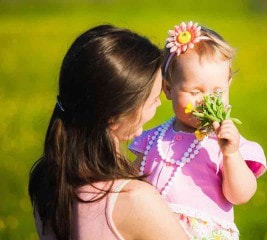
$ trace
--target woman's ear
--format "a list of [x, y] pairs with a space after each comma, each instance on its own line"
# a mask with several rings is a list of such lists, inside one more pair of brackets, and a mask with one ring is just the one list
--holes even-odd
[[118, 129], [119, 127], [119, 122], [115, 120], [117, 119], [113, 118], [109, 120], [109, 126], [108, 126], [110, 130], [114, 131]]
[[163, 86], [162, 87], [167, 99], [170, 100], [171, 100], [171, 87], [169, 82], [165, 79], [163, 79]]
[[120, 126], [116, 123], [110, 123], [109, 125], [109, 129], [113, 131], [117, 130], [119, 127]]

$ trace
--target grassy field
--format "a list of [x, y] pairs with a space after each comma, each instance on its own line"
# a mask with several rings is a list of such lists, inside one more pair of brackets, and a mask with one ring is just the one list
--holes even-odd
[[[241, 0], [225, 0], [219, 3], [215, 1], [172, 0], [166, 1], [127, 0], [55, 1], [16, 1], [0, 0], [0, 137], [0, 239], [24, 239], [31, 240], [38, 239], [34, 226], [31, 205], [28, 197], [27, 188], [29, 170], [34, 161], [41, 155], [45, 131], [56, 100], [58, 71], [64, 54], [72, 41], [78, 34], [90, 27], [100, 24], [109, 23], [122, 27], [130, 28], [148, 37], [162, 48], [168, 31], [174, 24], [190, 20], [196, 21], [219, 32], [237, 49], [237, 57], [233, 65], [238, 71], [233, 82], [231, 92], [231, 102], [233, 106], [233, 116], [237, 116], [243, 123], [239, 128], [241, 133], [247, 138], [259, 142], [267, 151], [267, 140], [265, 133], [267, 118], [266, 102], [267, 76], [266, 60], [267, 46], [266, 42], [267, 36], [267, 5], [264, 0], [247, 1]], [[244, 205], [236, 207], [235, 215], [236, 221], [241, 233], [240, 240], [267, 240], [267, 201], [267, 174], [258, 180], [258, 188], [257, 192], [250, 202]], [[172, 116], [171, 104], [162, 96], [163, 104], [159, 109], [154, 120], [147, 124], [146, 128], [156, 125]]]

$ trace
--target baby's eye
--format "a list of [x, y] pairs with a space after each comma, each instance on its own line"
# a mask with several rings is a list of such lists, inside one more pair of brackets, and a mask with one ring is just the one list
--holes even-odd
[[193, 91], [189, 93], [193, 96], [196, 96], [202, 92], [197, 91]]

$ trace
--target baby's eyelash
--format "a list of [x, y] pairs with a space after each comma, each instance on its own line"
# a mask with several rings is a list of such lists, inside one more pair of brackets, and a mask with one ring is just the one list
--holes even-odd
[[199, 92], [190, 92], [191, 95], [195, 96], [201, 93]]

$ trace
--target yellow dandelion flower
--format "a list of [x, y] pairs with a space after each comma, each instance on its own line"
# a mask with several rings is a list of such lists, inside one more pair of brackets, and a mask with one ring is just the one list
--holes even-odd
[[191, 113], [193, 109], [193, 105], [190, 103], [188, 104], [187, 105], [185, 109], [185, 113]]
[[201, 130], [197, 130], [195, 131], [195, 135], [197, 139], [197, 140], [201, 141], [202, 140], [207, 136], [207, 132], [199, 131]]

